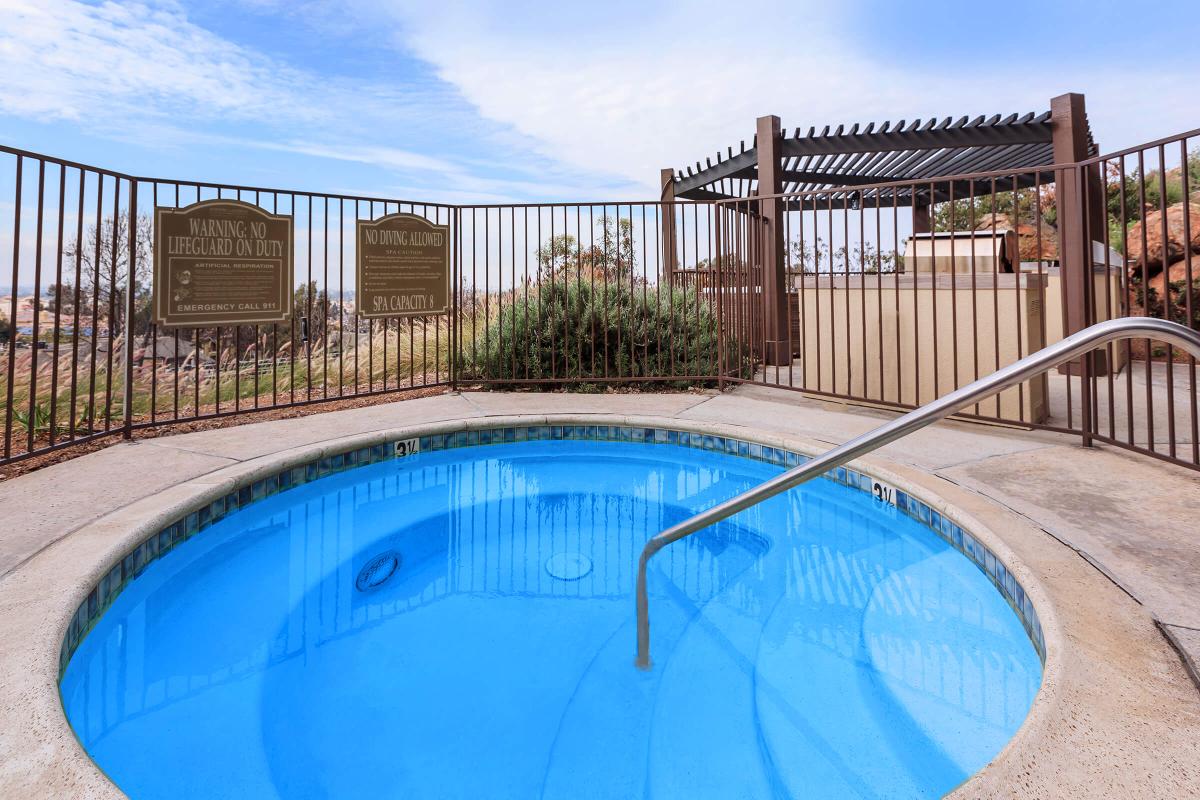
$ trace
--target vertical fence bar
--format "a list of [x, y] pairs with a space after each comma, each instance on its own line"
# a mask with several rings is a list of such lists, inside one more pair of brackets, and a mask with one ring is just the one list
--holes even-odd
[[451, 264], [451, 277], [453, 289], [451, 301], [452, 305], [452, 313], [449, 328], [449, 345], [448, 362], [449, 380], [452, 391], [458, 391], [459, 387], [458, 363], [459, 341], [459, 326], [461, 322], [461, 281], [462, 277], [461, 260], [461, 209], [455, 208], [452, 215], [453, 225], [452, 237], [453, 249]]
[[[1103, 260], [1104, 272], [1104, 299], [1105, 305], [1103, 319], [1114, 318], [1111, 273], [1112, 268], [1111, 259], [1112, 246], [1110, 226], [1108, 222], [1108, 211], [1110, 200], [1108, 178], [1108, 161], [1102, 161], [1099, 167], [1100, 174], [1104, 179], [1101, 183], [1101, 206], [1104, 210], [1105, 221], [1103, 233], [1104, 256]], [[1107, 397], [1107, 434], [1110, 439], [1116, 439], [1115, 424], [1115, 382], [1114, 378], [1116, 345], [1109, 343], [1106, 347], [1106, 366], [1105, 370]]]
[[[157, 393], [158, 387], [158, 330], [153, 313], [153, 303], [151, 298], [151, 313], [148, 322], [148, 329], [147, 334], [152, 352], [151, 361], [151, 376], [149, 418], [149, 422], [152, 426], [157, 421], [158, 401]], [[157, 208], [159, 185], [155, 180], [151, 185], [152, 194], [151, 199], [151, 209]], [[151, 264], [151, 273], [154, 268]], [[143, 352], [143, 364], [145, 359]]]
[[10, 330], [8, 350], [5, 415], [4, 455], [6, 460], [12, 457], [12, 437], [15, 412], [14, 403], [15, 369], [17, 334], [18, 292], [20, 256], [21, 217], [24, 157], [18, 154], [16, 160], [14, 195], [11, 296], [9, 320]]
[[[1130, 251], [1126, 167], [1126, 155], [1121, 155], [1118, 162], [1119, 195], [1121, 208], [1120, 213], [1123, 252], [1126, 257], [1122, 271], [1121, 288], [1121, 312], [1127, 316], [1132, 313], [1132, 295], [1131, 268], [1128, 262], [1128, 256]], [[1126, 441], [1131, 447], [1134, 443], [1133, 384], [1132, 376], [1134, 360], [1132, 352], [1132, 342], [1126, 339], [1123, 343], [1125, 358], [1125, 365], [1126, 435]]]
[[[1141, 222], [1140, 228], [1141, 238], [1141, 281], [1143, 313], [1148, 313], [1149, 305], [1150, 278], [1149, 274], [1148, 223], [1146, 219], [1146, 187], [1144, 150], [1139, 149], [1137, 153], [1137, 172], [1138, 194]], [[1151, 376], [1153, 367], [1152, 362], [1152, 342], [1147, 338], [1143, 343], [1144, 349], [1142, 358], [1145, 370], [1145, 386], [1146, 408], [1145, 412], [1147, 447], [1152, 452], [1156, 449], [1154, 434], [1154, 406]], [[1166, 246], [1165, 239], [1162, 244]]]
[[[882, 221], [881, 194], [877, 188], [874, 192], [875, 198], [875, 235], [874, 239], [876, 279], [875, 292], [876, 318], [876, 339], [878, 350], [878, 394], [877, 399], [881, 402], [886, 402], [885, 387], [884, 353], [885, 345], [883, 333], [884, 322], [883, 313], [883, 300]], [[898, 267], [893, 261], [893, 271]]]
[[69, 429], [68, 438], [73, 441], [77, 436], [78, 364], [79, 358], [80, 314], [82, 270], [83, 225], [86, 184], [86, 172], [79, 168], [78, 209], [76, 215], [76, 236], [73, 255], [75, 264], [73, 285], [71, 370], [70, 387]]
[[[937, 250], [937, 239], [933, 217], [935, 208], [936, 192], [936, 183], [928, 183], [929, 203], [927, 213], [929, 218], [928, 231], [930, 238], [930, 287], [931, 309], [930, 316], [932, 332], [930, 337], [932, 348], [932, 373], [933, 382], [930, 400], [937, 398], [941, 395], [939, 353], [940, 338], [938, 334], [938, 293]], [[921, 405], [923, 401], [918, 394], [915, 404]]]
[[893, 262], [895, 266], [893, 276], [894, 297], [893, 304], [895, 319], [895, 334], [894, 338], [896, 361], [896, 404], [903, 404], [903, 385], [902, 336], [900, 286], [900, 265], [901, 257], [899, 247], [899, 189], [892, 189], [892, 200]]
[[66, 167], [59, 164], [58, 215], [56, 229], [56, 257], [54, 295], [53, 339], [50, 384], [48, 438], [48, 446], [53, 447], [56, 439], [59, 386], [58, 382], [59, 372], [62, 288], [63, 235], [66, 185]]
[[[1157, 147], [1159, 204], [1162, 249], [1161, 260], [1163, 319], [1171, 320], [1172, 310], [1168, 235], [1166, 167], [1164, 144]], [[1166, 409], [1168, 454], [1173, 459], [1177, 456], [1174, 391], [1174, 347], [1167, 343], [1165, 359]], [[1185, 238], [1183, 247], [1185, 259], [1190, 262], [1191, 242]], [[1185, 194], [1183, 207], [1190, 205], [1190, 199]], [[1185, 173], [1187, 165], [1185, 160], [1180, 171]], [[1152, 376], [1148, 372], [1147, 379], [1148, 384], [1152, 382]], [[1146, 291], [1148, 301], [1150, 288], [1147, 284]], [[1144, 253], [1143, 257], [1148, 259], [1148, 253]]]
[[[1020, 359], [1026, 355], [1024, 348], [1024, 339], [1022, 329], [1026, 319], [1022, 312], [1021, 291], [1022, 278], [1020, 266], [1019, 246], [1018, 252], [1014, 254], [1008, 254], [1014, 281], [1013, 288], [1014, 318], [1013, 322], [1016, 334], [1016, 358]], [[1015, 220], [1019, 220], [1020, 196], [1018, 177], [1014, 173], [1012, 180], [1013, 213]], [[1025, 404], [1025, 382], [1017, 384], [1018, 418], [1022, 422], [1026, 421]], [[1014, 220], [1014, 226], [1019, 224]]]
[[[1092, 315], [1088, 306], [1088, 299], [1091, 295], [1092, 279], [1092, 243], [1087, 210], [1086, 178], [1087, 168], [1077, 166], [1069, 172], [1074, 173], [1075, 187], [1075, 197], [1080, 199], [1079, 208], [1079, 218], [1074, 222], [1078, 225], [1084, 251], [1084, 263], [1081, 270], [1082, 284], [1074, 289], [1079, 293], [1075, 301], [1083, 303], [1084, 320], [1090, 320]], [[1088, 448], [1092, 446], [1093, 421], [1092, 410], [1092, 372], [1093, 354], [1089, 353], [1079, 360], [1079, 401], [1082, 412], [1080, 421], [1084, 429], [1081, 444]]]
[[[990, 199], [994, 210], [1011, 193], [1013, 210], [1019, 218], [1026, 200], [1032, 200], [1036, 225], [1038, 278], [1043, 276], [1041, 171], [981, 173], [977, 176], [923, 178], [892, 188], [892, 281], [884, 281], [885, 189], [858, 186], [818, 189], [806, 194], [742, 198], [715, 204], [693, 203], [690, 216], [682, 202], [620, 203], [600, 205], [601, 242], [596, 243], [595, 205], [588, 205], [590, 249], [584, 248], [582, 203], [471, 207], [472, 224], [463, 230], [461, 218], [467, 207], [430, 206], [382, 200], [385, 214], [394, 210], [440, 218], [443, 207], [453, 225], [451, 279], [455, 282], [449, 314], [400, 318], [380, 325], [384, 362], [381, 388], [374, 385], [375, 330], [368, 321], [368, 385], [362, 388], [356, 340], [353, 385], [346, 387], [344, 202], [355, 202], [357, 219], [360, 200], [348, 196], [299, 193], [307, 202], [308, 277], [298, 301], [286, 358], [291, 366], [290, 397], [278, 395], [280, 347], [277, 326], [273, 325], [269, 344], [255, 325], [253, 346], [244, 354], [243, 328], [193, 330], [192, 369], [178, 357], [182, 346], [179, 329], [164, 334], [161, 344], [154, 321], [144, 324], [144, 288], [138, 261], [147, 244], [137, 221], [143, 183], [153, 183], [154, 206], [159, 203], [158, 181], [97, 171], [95, 242], [85, 242], [84, 215], [90, 210], [88, 169], [50, 159], [15, 154], [18, 179], [15, 188], [13, 259], [14, 288], [22, 269], [32, 270], [35, 290], [33, 314], [34, 345], [27, 357], [9, 345], [4, 460], [112, 431], [129, 438], [133, 429], [181, 419], [181, 396], [193, 390], [193, 419], [246, 411], [267, 404], [258, 383], [265, 368], [272, 369], [272, 407], [441, 383], [441, 337], [446, 324], [448, 383], [458, 389], [469, 354], [465, 353], [464, 315], [471, 314], [471, 347], [487, 349], [487, 359], [501, 365], [493, 379], [569, 383], [603, 374], [608, 383], [635, 381], [641, 383], [682, 379], [715, 379], [719, 388], [735, 382], [760, 380], [771, 385], [884, 404], [911, 405], [929, 399], [929, 386], [920, 384], [922, 368], [933, 371], [933, 397], [945, 392], [941, 374], [951, 369], [953, 386], [960, 386], [963, 368], [978, 376], [1014, 356], [1010, 340], [1015, 341], [1017, 359], [1032, 347], [1032, 327], [1025, 331], [1019, 252], [1013, 254], [1012, 285], [998, 258], [992, 261], [995, 337], [987, 331], [983, 322], [989, 300], [983, 292], [987, 277], [979, 278], [976, 266], [976, 187], [992, 183]], [[1141, 198], [1142, 257], [1133, 274], [1125, 270], [1116, 287], [1107, 273], [1103, 290], [1094, 283], [1099, 274], [1088, 268], [1082, 283], [1073, 280], [1061, 286], [1070, 303], [1082, 303], [1089, 324], [1111, 314], [1129, 311], [1138, 290], [1146, 312], [1169, 319], [1185, 317], [1195, 326], [1192, 263], [1184, 263], [1186, 291], [1180, 293], [1171, 280], [1172, 258], [1166, 250], [1155, 255], [1153, 267], [1144, 241], [1148, 233], [1165, 238], [1179, 232], [1167, 229], [1168, 191], [1174, 192], [1180, 182], [1186, 197], [1192, 177], [1184, 166], [1178, 179], [1168, 170], [1167, 147], [1178, 146], [1181, 160], [1187, 161], [1186, 135], [1113, 156], [1059, 167], [1084, 207], [1121, 199], [1120, 214], [1111, 214], [1114, 232], [1098, 230], [1095, 220], [1066, 214], [1060, 221], [1062, 240], [1091, 258], [1091, 242], [1102, 239], [1107, 250], [1115, 236], [1116, 216], [1127, 235], [1130, 229], [1126, 205], [1135, 193]], [[1137, 420], [1133, 403], [1133, 377], [1128, 371], [1124, 382], [1128, 420], [1117, 421], [1119, 381], [1114, 372], [1122, 345], [1106, 348], [1108, 372], [1095, 372], [1095, 353], [1054, 389], [1080, 393], [1079, 407], [1068, 397], [1067, 426], [1086, 443], [1098, 439], [1145, 451], [1181, 463], [1198, 461], [1195, 363], [1189, 359], [1190, 374], [1182, 378], [1171, 347], [1163, 364], [1162, 349], [1147, 341], [1139, 359], [1145, 371], [1145, 420]], [[906, 278], [901, 275], [901, 226], [897, 210], [902, 198], [912, 202], [914, 223], [936, 211], [937, 227], [944, 227], [943, 209], [949, 208], [949, 224], [944, 231], [920, 231], [931, 235], [927, 251], [935, 258], [948, 246], [952, 265], [963, 259], [965, 244], [955, 233], [969, 219], [971, 278], [960, 285], [956, 265], [948, 273], [936, 267], [918, 275], [913, 263]], [[786, 247], [782, 268], [795, 285], [784, 283], [786, 336], [773, 340], [766, 293], [768, 237], [776, 232], [769, 226], [776, 225]], [[564, 315], [528, 328], [554, 332], [544, 343], [552, 358], [542, 366], [518, 352], [518, 309], [548, 313], [552, 306]], [[21, 218], [33, 197], [22, 198], [25, 164], [31, 158], [38, 162], [37, 247], [21, 242], [35, 232], [32, 218], [24, 221], [28, 229], [22, 237]], [[338, 252], [339, 296], [336, 320], [331, 320], [329, 232], [332, 202], [338, 202]], [[173, 407], [169, 415], [157, 404], [168, 401], [166, 390], [159, 392], [159, 365], [171, 335], [177, 343], [172, 357], [173, 385]], [[1016, 386], [1017, 415], [997, 397], [994, 417], [1039, 425], [1028, 416], [1026, 386]], [[603, 303], [605, 320], [589, 315], [581, 300], [584, 293], [607, 300], [600, 290], [617, 289], [617, 304]], [[261, 199], [258, 189], [214, 185], [203, 187], [189, 182], [199, 202], [206, 196], [253, 192], [258, 205]], [[1088, 186], [1085, 173], [1093, 161], [1108, 173], [1114, 165], [1121, 184]], [[51, 242], [47, 206], [55, 187], [46, 181], [58, 184], [58, 224]], [[790, 357], [786, 379], [779, 364], [767, 358], [771, 347], [785, 346]], [[54, 270], [54, 286], [44, 297], [54, 303], [52, 324], [40, 306], [51, 279], [42, 275], [43, 267]], [[958, 341], [969, 291], [972, 344]], [[1150, 269], [1162, 266], [1162, 297], [1150, 299]], [[78, 200], [74, 249], [69, 243], [66, 215]], [[780, 203], [785, 219], [764, 220], [764, 201]], [[70, 265], [63, 260], [75, 257], [72, 309], [63, 314], [63, 302], [71, 302], [65, 281], [70, 281]], [[251, 390], [240, 371], [252, 367], [254, 403], [242, 403], [242, 392]], [[911, 322], [913, 362], [907, 365], [904, 327]], [[325, 250], [320, 264], [313, 264], [315, 235], [322, 235]], [[1138, 169], [1128, 185], [1123, 162], [1136, 154]], [[890, 382], [884, 352], [894, 345], [895, 380]], [[338, 329], [338, 353], [330, 359], [330, 322]], [[79, 168], [79, 197], [68, 199], [75, 176], [67, 174], [71, 168]], [[1183, 238], [1190, 239], [1194, 225], [1184, 203]], [[15, 445], [12, 436], [28, 410], [28, 429]], [[872, 192], [875, 197], [874, 234], [865, 219]], [[429, 325], [433, 325], [435, 360], [431, 376], [429, 366]], [[395, 331], [395, 383], [390, 378], [389, 348]], [[329, 393], [330, 366], [339, 369], [337, 392]], [[526, 222], [521, 244], [517, 244], [516, 217], [520, 213]], [[233, 388], [233, 409], [222, 407], [223, 389]], [[893, 310], [896, 335], [890, 341], [884, 329]], [[999, 302], [999, 288], [1014, 291], [1012, 304]], [[518, 246], [524, 246], [525, 274], [519, 278]], [[90, 315], [92, 321], [90, 343], [79, 340]], [[791, 210], [797, 210], [798, 242], [793, 242]], [[905, 310], [903, 293], [911, 282], [912, 308]], [[14, 325], [19, 301], [16, 291], [9, 303]], [[596, 340], [610, 337], [610, 325], [617, 340], [610, 349]], [[994, 337], [994, 363], [987, 364], [988, 339]], [[465, 272], [468, 247], [473, 280], [468, 288]], [[230, 383], [220, 378], [232, 362], [235, 372]], [[684, 262], [667, 274], [666, 257]], [[309, 338], [303, 342], [296, 327], [302, 318]], [[104, 426], [97, 425], [96, 404], [103, 405]], [[945, 304], [943, 278], [950, 281], [949, 308]], [[303, 372], [307, 385], [297, 397], [297, 380]], [[1164, 443], [1155, 443], [1155, 427], [1163, 427]], [[323, 213], [320, 231], [315, 231], [313, 213]], [[113, 396], [117, 380], [124, 380], [120, 400]], [[1158, 174], [1145, 169], [1156, 153]], [[304, 215], [292, 196], [291, 216]], [[303, 362], [297, 370], [297, 347], [304, 345]], [[825, 335], [810, 336], [813, 319]], [[613, 355], [612, 363], [596, 363], [605, 352]], [[60, 170], [57, 178], [46, 175], [48, 164]], [[407, 384], [403, 376], [403, 357], [409, 358]], [[108, 346], [97, 346], [104, 325]], [[542, 303], [529, 299], [530, 291], [542, 293]], [[56, 240], [54, 261], [43, 264]], [[232, 358], [227, 358], [222, 345], [232, 342]], [[805, 216], [812, 213], [812, 245]], [[702, 338], [715, 334], [708, 353]], [[939, 364], [941, 355], [952, 356], [952, 365]], [[127, 185], [129, 194], [127, 209], [120, 204]], [[655, 247], [655, 265], [649, 263], [649, 247]], [[542, 226], [549, 228], [549, 240], [541, 241]], [[1165, 407], [1166, 423], [1153, 417]], [[993, 212], [989, 227], [996, 233], [997, 217]], [[491, 287], [492, 265], [497, 267], [495, 288]], [[317, 369], [321, 369], [321, 390], [316, 392]], [[648, 328], [652, 318], [662, 321], [652, 332]], [[681, 241], [683, 252], [665, 249]], [[271, 348], [269, 363], [262, 360], [268, 343]], [[179, 183], [175, 183], [175, 206], [179, 207]], [[561, 302], [544, 302], [555, 294], [563, 296]], [[61, 341], [70, 325], [72, 342]], [[1166, 388], [1153, 382], [1166, 374]], [[623, 315], [625, 319], [607, 320], [608, 313]], [[111, 194], [104, 184], [110, 178], [115, 182]], [[116, 419], [116, 403], [121, 402], [122, 416]], [[1180, 436], [1192, 433], [1190, 447]], [[1041, 426], [1062, 429], [1059, 421]], [[849, 220], [850, 213], [858, 214], [857, 225]], [[640, 235], [641, 275], [637, 262]], [[94, 293], [89, 316], [87, 296]], [[1000, 313], [1014, 307], [1015, 317]], [[810, 368], [816, 372], [816, 385], [812, 385]], [[128, 240], [119, 227], [128, 224]], [[1158, 192], [1147, 207], [1147, 194]], [[842, 215], [842, 225], [836, 225], [835, 213]], [[529, 213], [536, 215], [535, 225], [530, 226]], [[1156, 212], [1160, 219], [1146, 218], [1149, 212]], [[1082, 415], [1077, 426], [1072, 418], [1075, 413]], [[504, 269], [503, 259], [512, 258], [508, 269]], [[322, 350], [319, 355], [312, 352], [313, 343]], [[1108, 386], [1107, 401], [1099, 394]], [[24, 381], [28, 378], [28, 409]], [[652, 226], [657, 242], [649, 241]], [[186, 386], [190, 371], [194, 386]], [[477, 270], [484, 269], [481, 286]], [[1112, 266], [1106, 253], [1104, 267]], [[415, 353], [419, 340], [423, 354]], [[880, 363], [869, 364], [874, 354]], [[89, 272], [95, 276], [88, 287]]]
[[124, 418], [124, 427], [123, 438], [127, 439], [131, 438], [132, 433], [134, 402], [134, 329], [136, 315], [137, 231], [137, 207], [138, 181], [134, 178], [130, 183], [128, 237], [128, 258], [125, 317], [125, 348], [123, 410]]
[[[975, 233], [977, 224], [976, 217], [976, 207], [975, 182], [970, 180], [968, 194], [968, 226], [972, 232], [970, 261], [971, 283], [972, 350], [973, 368], [973, 380], [980, 379], [979, 366], [978, 292], [978, 269], [976, 239]], [[977, 402], [974, 407], [974, 414], [980, 414], [980, 406]]]
[[[796, 200], [797, 206], [796, 239], [794, 245], [789, 235], [788, 252], [794, 256], [793, 277], [797, 309], [798, 340], [793, 350], [793, 365], [796, 359], [796, 351], [798, 351], [801, 366], [800, 373], [800, 389], [808, 388], [807, 370], [808, 328], [808, 312], [807, 307], [809, 295], [808, 286], [809, 263], [805, 235], [805, 212], [808, 201], [808, 195], [801, 194]], [[789, 382], [792, 388], [796, 388], [794, 377]]]
[[[912, 298], [913, 320], [913, 382], [914, 390], [912, 406], [921, 406], [921, 373], [920, 324], [919, 301], [921, 278], [916, 267], [916, 248], [914, 245], [913, 286]], [[911, 185], [910, 222], [914, 235], [918, 230], [918, 226], [922, 223], [918, 218], [917, 204], [919, 199], [917, 183]], [[931, 241], [931, 262], [933, 253], [933, 247]]]
[[34, 272], [34, 283], [32, 299], [32, 339], [30, 367], [28, 416], [26, 425], [27, 431], [27, 452], [33, 452], [35, 448], [38, 408], [38, 356], [40, 340], [41, 296], [41, 273], [43, 254], [45, 167], [45, 159], [39, 159], [35, 241]]
[[[723, 250], [723, 230], [725, 209], [723, 205], [717, 204], [711, 207], [713, 216], [713, 233], [715, 249], [709, 261], [711, 278], [711, 293], [716, 299], [715, 308], [709, 308], [715, 312], [716, 332], [716, 359], [717, 385], [719, 392], [725, 389], [727, 366], [723, 308], [724, 304], [722, 291], [721, 274], [724, 269]], [[696, 280], [702, 280], [697, 271]]]
[[[999, 323], [1001, 316], [999, 301], [999, 287], [1000, 279], [998, 233], [996, 213], [991, 213], [991, 224], [992, 307], [993, 321], [993, 354], [994, 358], [992, 369], [999, 369], [1002, 363], [1000, 329]], [[997, 206], [997, 180], [994, 176], [990, 181], [991, 205], [994, 210]], [[998, 393], [995, 397], [996, 411], [995, 418], [1003, 418], [1001, 397]]]
[[[1198, 409], [1197, 382], [1197, 359], [1189, 353], [1188, 358], [1188, 371], [1190, 418], [1191, 460], [1192, 464], [1200, 464], [1200, 413]], [[1182, 207], [1183, 225], [1183, 240], [1186, 244], [1184, 251], [1189, 250], [1192, 239], [1191, 198], [1189, 169], [1190, 165], [1187, 147], [1187, 137], [1182, 137], [1180, 141], [1181, 179], [1181, 194], [1184, 199]], [[1194, 297], [1197, 289], [1193, 272], [1193, 253], [1185, 252], [1184, 263], [1184, 291], [1186, 323], [1192, 329], [1197, 328], [1197, 316]]]

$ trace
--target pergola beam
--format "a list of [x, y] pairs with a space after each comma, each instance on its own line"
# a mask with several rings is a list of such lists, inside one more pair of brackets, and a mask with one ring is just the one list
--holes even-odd
[[[849, 200], [850, 209], [865, 208], [870, 209], [876, 206], [876, 196], [884, 209], [893, 206], [893, 195], [897, 207], [909, 207], [916, 200], [918, 205], [946, 202], [951, 199], [950, 187], [953, 186], [953, 200], [968, 200], [974, 189], [974, 196], [978, 198], [991, 194], [991, 182], [988, 178], [973, 181], [965, 180], [946, 181], [938, 180], [932, 182], [934, 189], [931, 196], [929, 183], [919, 181], [913, 182], [908, 181], [875, 189], [850, 189], [846, 191], [812, 190], [813, 197], [797, 197], [788, 199], [788, 210], [804, 210], [827, 210], [831, 201], [835, 211], [843, 209]], [[1055, 174], [1051, 171], [1016, 173], [1016, 188], [1021, 189], [1030, 188], [1039, 184], [1043, 186], [1053, 183]], [[1013, 190], [1013, 177], [1003, 177], [996, 180], [996, 193]]]
[[844, 153], [882, 152], [901, 150], [926, 150], [947, 148], [990, 147], [1016, 144], [1047, 143], [1051, 142], [1051, 129], [1048, 114], [1026, 123], [1021, 123], [938, 128], [898, 130], [850, 135], [804, 137], [783, 140], [781, 144], [782, 155], [822, 155]]
[[[683, 199], [698, 201], [713, 202], [739, 199], [737, 196], [704, 188], [697, 188], [687, 192]], [[681, 197], [682, 193], [676, 191], [676, 197]]]
[[786, 170], [781, 173], [784, 183], [804, 184], [816, 186], [848, 186], [881, 183], [896, 180], [903, 180], [904, 176], [899, 177], [883, 175], [820, 172], [796, 170]]
[[[1052, 130], [1051, 113], [1033, 114], [932, 120], [849, 127], [796, 130], [790, 139], [784, 133], [776, 141], [783, 185], [789, 192], [926, 177], [994, 169], [1028, 169], [1044, 164], [1051, 155]], [[696, 200], [711, 200], [729, 193], [752, 194], [758, 177], [758, 139], [747, 149], [744, 141], [739, 152], [717, 153], [715, 164], [710, 158], [676, 174], [674, 196]]]
[[757, 155], [756, 148], [751, 148], [734, 155], [720, 160], [717, 164], [691, 175], [681, 175], [676, 182], [675, 195], [679, 196], [686, 195], [692, 198], [692, 191], [709, 185], [724, 179], [742, 177], [738, 174], [748, 167], [754, 168], [757, 163]]

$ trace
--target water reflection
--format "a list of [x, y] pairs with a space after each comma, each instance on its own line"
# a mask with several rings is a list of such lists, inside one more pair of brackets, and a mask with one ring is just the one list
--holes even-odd
[[[203, 796], [213, 779], [182, 755], [201, 747], [214, 759], [229, 751], [225, 779], [266, 796], [393, 794], [400, 784], [372, 781], [372, 758], [407, 765], [403, 785], [417, 792], [436, 783], [443, 796], [479, 796], [474, 775], [456, 776], [436, 757], [408, 762], [396, 749], [469, 747], [484, 774], [498, 735], [485, 714], [471, 736], [456, 729], [447, 744], [431, 743], [448, 708], [467, 718], [498, 702], [519, 704], [507, 725], [527, 727], [522, 748], [491, 765], [522, 791], [569, 796], [593, 760], [606, 765], [594, 779], [637, 795], [721, 796], [722, 778], [735, 775], [749, 797], [757, 779], [769, 794], [923, 794], [943, 792], [987, 761], [1020, 724], [1041, 678], [1037, 663], [1016, 619], [976, 568], [907, 518], [898, 518], [844, 488], [819, 483], [775, 499], [661, 552], [650, 580], [659, 668], [640, 683], [629, 665], [632, 654], [632, 590], [637, 556], [647, 537], [778, 472], [767, 465], [671, 447], [546, 443], [481, 449], [494, 455], [467, 462], [457, 450], [364, 468], [278, 495], [226, 519], [162, 559], [126, 590], [79, 649], [63, 681], [64, 706], [83, 744], [123, 788], [152, 796]], [[362, 567], [389, 550], [402, 556], [396, 576], [369, 592], [355, 588]], [[588, 558], [593, 568], [577, 581], [556, 579], [544, 565], [563, 552]], [[663, 748], [692, 747], [689, 759], [645, 758]], [[536, 662], [545, 673], [536, 691], [522, 678]], [[695, 769], [695, 753], [712, 753], [712, 769]], [[490, 693], [496, 682], [507, 687], [502, 702]], [[460, 675], [450, 694], [444, 685], [447, 674]], [[738, 769], [714, 775], [730, 759]]]

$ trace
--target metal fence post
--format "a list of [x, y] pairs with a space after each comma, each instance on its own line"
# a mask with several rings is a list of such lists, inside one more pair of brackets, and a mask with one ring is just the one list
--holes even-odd
[[759, 233], [757, 244], [762, 268], [762, 302], [754, 304], [762, 313], [763, 364], [777, 366], [792, 364], [791, 353], [787, 352], [790, 322], [788, 313], [782, 218], [784, 205], [779, 196], [782, 191], [781, 124], [778, 116], [764, 116], [757, 119], [758, 214], [755, 228]]
[[[1073, 169], [1074, 191], [1080, 202], [1078, 207], [1080, 212], [1075, 219], [1078, 229], [1075, 235], [1082, 244], [1085, 256], [1084, 267], [1070, 284], [1065, 269], [1062, 277], [1063, 293], [1070, 310], [1084, 319], [1086, 325], [1091, 325], [1093, 314], [1089, 303], [1093, 280], [1091, 235], [1086, 211], [1085, 190], [1086, 168], [1077, 164]], [[1093, 446], [1092, 378], [1096, 361], [1094, 352], [1088, 352], [1077, 362], [1080, 379], [1081, 419], [1082, 430], [1081, 443], [1084, 448]], [[1064, 331], [1064, 336], [1078, 331]], [[1066, 380], [1072, 379], [1069, 373]]]
[[137, 232], [138, 218], [137, 203], [138, 183], [137, 179], [131, 179], [130, 184], [128, 244], [129, 249], [128, 256], [125, 319], [125, 348], [123, 409], [124, 421], [123, 439], [130, 439], [132, 435], [133, 415], [134, 336], [135, 332], [137, 253]]
[[715, 238], [716, 252], [710, 264], [713, 274], [712, 284], [710, 290], [716, 298], [717, 334], [717, 347], [718, 351], [717, 366], [719, 392], [725, 389], [725, 376], [728, 355], [726, 351], [724, 310], [725, 302], [723, 291], [722, 271], [725, 267], [722, 253], [723, 241], [724, 207], [718, 203], [714, 203], [711, 207], [715, 220]]
[[461, 334], [460, 330], [461, 320], [461, 278], [462, 274], [461, 263], [461, 209], [456, 206], [453, 210], [454, 241], [454, 251], [451, 268], [451, 279], [453, 283], [450, 329], [449, 364], [451, 389], [456, 392], [459, 388], [459, 361]]
[[675, 287], [675, 275], [678, 268], [676, 240], [676, 216], [674, 174], [672, 169], [661, 169], [660, 174], [660, 206], [663, 210], [661, 222], [662, 272], [659, 277], [659, 281], [665, 281], [669, 287]]

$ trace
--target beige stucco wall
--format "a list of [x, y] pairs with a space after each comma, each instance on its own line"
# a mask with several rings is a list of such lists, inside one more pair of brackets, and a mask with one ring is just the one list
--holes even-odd
[[[1120, 307], [1121, 277], [1119, 268], [1107, 270], [1100, 266], [1093, 274], [1097, 322], [1120, 317]], [[1064, 331], [1062, 287], [1060, 268], [1054, 267], [1043, 270], [1046, 283], [1045, 317], [1046, 345], [1055, 343], [1063, 339]], [[1120, 372], [1127, 363], [1126, 347], [1117, 345], [1111, 347], [1114, 372]]]
[[[865, 399], [919, 405], [930, 401], [1043, 347], [1043, 276], [1033, 275], [926, 275], [798, 277], [801, 342], [795, 343], [806, 389]], [[1041, 422], [1046, 416], [1046, 381], [1044, 376], [1008, 390], [980, 408], [980, 413], [1016, 421]], [[794, 375], [793, 384], [799, 384], [801, 375]]]
[[990, 231], [977, 231], [939, 232], [935, 234], [916, 234], [908, 238], [905, 246], [904, 263], [910, 271], [929, 273], [966, 273], [989, 274], [1011, 271], [1011, 261], [1018, 252], [1018, 240], [1015, 232], [1005, 229], [999, 229], [994, 234]]

